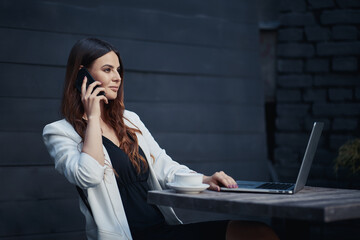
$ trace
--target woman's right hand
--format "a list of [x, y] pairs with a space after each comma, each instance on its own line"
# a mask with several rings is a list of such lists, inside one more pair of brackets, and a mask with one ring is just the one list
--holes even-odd
[[[98, 97], [99, 92], [103, 91], [106, 89], [102, 87], [100, 87], [101, 83], [102, 82], [96, 81], [88, 86], [90, 87], [86, 88], [87, 78], [85, 75], [81, 88], [81, 100], [83, 104], [86, 115], [88, 119], [96, 117], [99, 118], [101, 117], [100, 101], [104, 101], [107, 105], [108, 103], [108, 99], [103, 95], [99, 95]], [[97, 86], [98, 86], [95, 90], [93, 89]]]
[[101, 85], [101, 82], [97, 81], [89, 85], [89, 86], [86, 90], [86, 83], [88, 79], [85, 76], [81, 89], [81, 100], [83, 104], [87, 119], [87, 129], [85, 133], [84, 142], [83, 146], [82, 151], [93, 157], [96, 160], [104, 167], [105, 162], [103, 150], [102, 145], [102, 141], [101, 121], [101, 112], [100, 101], [105, 101], [103, 102], [108, 103], [108, 99], [102, 95], [98, 95], [100, 91], [104, 91], [105, 89], [101, 87], [98, 87], [94, 90], [95, 87]]

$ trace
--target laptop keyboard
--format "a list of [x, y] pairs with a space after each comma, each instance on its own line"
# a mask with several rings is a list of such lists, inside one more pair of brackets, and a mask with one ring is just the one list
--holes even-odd
[[293, 184], [285, 183], [265, 183], [255, 188], [268, 189], [278, 189], [285, 190], [293, 186]]

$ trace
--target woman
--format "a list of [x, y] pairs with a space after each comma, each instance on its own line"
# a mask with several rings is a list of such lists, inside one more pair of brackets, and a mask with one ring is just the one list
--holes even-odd
[[[236, 235], [261, 238], [275, 236], [269, 227], [256, 223], [219, 221], [195, 224], [182, 224], [172, 209], [168, 207], [149, 205], [146, 201], [147, 191], [154, 189], [159, 190], [165, 188], [167, 183], [172, 181], [174, 173], [185, 172], [192, 172], [189, 168], [174, 161], [159, 146], [136, 114], [125, 109], [123, 98], [123, 88], [124, 84], [123, 73], [123, 66], [118, 51], [108, 43], [94, 38], [87, 38], [79, 41], [73, 46], [68, 59], [62, 106], [62, 113], [65, 119], [50, 124], [45, 127], [43, 133], [44, 142], [55, 161], [55, 168], [71, 182], [82, 189], [85, 194], [80, 202], [80, 208], [86, 219], [86, 231], [88, 239], [226, 239], [241, 239], [232, 237]], [[229, 176], [222, 172], [218, 172], [211, 176], [204, 176], [203, 182], [209, 184], [211, 190], [218, 190], [221, 185], [236, 187], [236, 182]], [[78, 71], [82, 68], [86, 68], [96, 81], [86, 88], [87, 77], [84, 78], [81, 87], [81, 92], [76, 89], [75, 84]]]

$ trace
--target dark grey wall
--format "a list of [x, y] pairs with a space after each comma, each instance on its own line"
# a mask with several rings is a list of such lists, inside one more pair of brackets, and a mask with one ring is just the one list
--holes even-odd
[[87, 36], [95, 36], [110, 41], [120, 50], [126, 71], [125, 80], [126, 107], [137, 112], [158, 141], [174, 159], [200, 172], [210, 174], [217, 170], [223, 170], [237, 178], [260, 179], [267, 176], [265, 160], [266, 152], [264, 129], [263, 90], [259, 75], [258, 50], [258, 32], [255, 2], [250, 0], [244, 1], [200, 1], [184, 0], [170, 3], [164, 0], [143, 1], [111, 1], [96, 3], [69, 1], [8, 1], [0, 1], [0, 107], [2, 111], [0, 121], [0, 184], [2, 191], [0, 198], [0, 237], [7, 239], [78, 239], [83, 237], [84, 221], [78, 209], [78, 199], [73, 187], [62, 176], [55, 172], [52, 162], [42, 143], [41, 134], [44, 125], [60, 118], [58, 111], [68, 52], [75, 41]]
[[281, 1], [280, 27], [278, 31], [277, 56], [277, 93], [276, 146], [275, 153], [276, 169], [283, 180], [292, 181], [299, 168], [313, 121], [322, 121], [326, 124], [310, 174], [308, 184], [315, 186], [321, 186], [355, 188], [360, 188], [360, 174], [352, 174], [349, 168], [341, 168], [337, 174], [334, 170], [334, 163], [340, 146], [352, 139], [359, 138], [360, 130], [360, 110], [359, 106], [360, 100], [360, 64], [360, 1], [338, 0], [296, 0], [292, 1]]

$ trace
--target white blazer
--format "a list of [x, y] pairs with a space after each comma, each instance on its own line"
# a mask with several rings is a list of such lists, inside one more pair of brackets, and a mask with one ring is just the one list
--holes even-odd
[[[63, 119], [52, 123], [45, 126], [43, 132], [43, 140], [51, 156], [55, 162], [55, 169], [66, 177], [69, 182], [76, 185], [85, 190], [93, 214], [93, 218], [80, 197], [80, 210], [85, 215], [86, 223], [86, 233], [88, 239], [104, 239], [109, 240], [128, 239], [132, 238], [118, 188], [115, 176], [112, 170], [109, 166], [101, 166], [96, 160], [86, 153], [82, 152], [82, 139], [73, 128], [70, 123]], [[166, 187], [166, 183], [172, 182], [175, 172], [191, 172], [189, 168], [174, 161], [166, 154], [165, 150], [161, 149], [148, 130], [135, 113], [125, 110], [124, 115], [124, 120], [126, 125], [140, 129], [141, 133], [136, 133], [139, 145], [143, 151], [149, 164], [149, 170], [150, 172], [148, 182], [150, 190], [160, 190]], [[182, 224], [175, 214], [172, 208], [168, 207], [158, 206], [168, 224]], [[106, 163], [111, 165], [111, 161], [105, 147], [103, 149]], [[154, 156], [155, 161], [153, 161], [150, 155]]]

